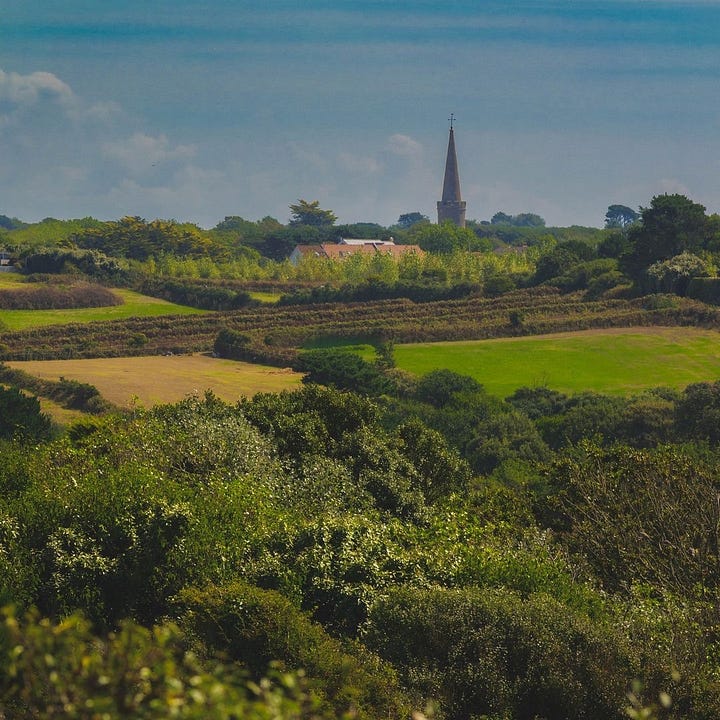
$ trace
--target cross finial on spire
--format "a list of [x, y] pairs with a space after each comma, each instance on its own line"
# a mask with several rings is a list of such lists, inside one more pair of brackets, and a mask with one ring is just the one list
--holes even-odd
[[451, 131], [453, 129], [454, 119], [454, 113], [451, 113], [449, 120], [450, 124], [450, 127]]

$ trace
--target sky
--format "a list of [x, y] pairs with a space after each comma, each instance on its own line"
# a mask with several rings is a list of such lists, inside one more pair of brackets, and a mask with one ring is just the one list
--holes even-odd
[[335, 212], [340, 222], [395, 223], [400, 214], [418, 211], [436, 221], [436, 203], [441, 194], [450, 113], [454, 113], [460, 176], [468, 219], [489, 220], [496, 212], [541, 214], [549, 225], [602, 226], [608, 205], [647, 206], [654, 195], [679, 192], [720, 213], [720, 1], [584, 0], [499, 2], [495, 0], [263, 0], [0, 0], [0, 213], [33, 223], [46, 217], [117, 219], [126, 215], [194, 222], [207, 229], [231, 214], [255, 221], [269, 215], [287, 223], [290, 204], [305, 198]]

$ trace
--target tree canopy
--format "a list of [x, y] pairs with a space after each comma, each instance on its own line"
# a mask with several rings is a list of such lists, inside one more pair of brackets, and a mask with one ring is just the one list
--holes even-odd
[[523, 213], [513, 216], [500, 211], [495, 214], [491, 219], [491, 224], [507, 225], [519, 227], [545, 227], [545, 220], [540, 216], [533, 213]]
[[407, 229], [418, 223], [425, 222], [429, 222], [429, 217], [417, 211], [415, 212], [401, 214], [398, 219], [397, 224], [401, 229]]
[[479, 238], [470, 228], [461, 228], [448, 221], [441, 224], [417, 224], [413, 227], [408, 235], [410, 241], [420, 246], [424, 251], [436, 253], [449, 253], [455, 250], [482, 251], [489, 251], [493, 245], [485, 238]]
[[623, 205], [615, 204], [609, 206], [605, 216], [605, 228], [625, 228], [638, 220], [640, 215], [631, 208]]
[[319, 200], [309, 202], [303, 199], [299, 199], [297, 204], [290, 204], [291, 216], [290, 225], [306, 225], [318, 227], [328, 226], [332, 226], [337, 219], [336, 215], [330, 210], [324, 210], [319, 207]]
[[710, 231], [709, 220], [705, 213], [705, 207], [680, 194], [663, 194], [653, 198], [649, 207], [641, 208], [641, 223], [630, 228], [629, 236], [633, 249], [626, 258], [625, 264], [628, 271], [636, 278], [640, 277], [649, 266], [656, 262], [668, 260], [684, 252], [695, 253], [705, 247], [709, 239]]

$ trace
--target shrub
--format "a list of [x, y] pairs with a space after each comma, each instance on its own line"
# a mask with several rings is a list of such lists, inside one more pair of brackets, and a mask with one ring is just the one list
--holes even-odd
[[122, 299], [110, 290], [99, 285], [87, 283], [81, 283], [70, 287], [63, 288], [55, 287], [50, 285], [27, 289], [0, 290], [0, 309], [11, 310], [62, 309], [116, 306], [123, 303]]
[[51, 430], [51, 422], [49, 417], [41, 411], [38, 399], [24, 394], [16, 388], [4, 388], [0, 386], [0, 438], [15, 439], [34, 442], [49, 439]]
[[483, 392], [483, 386], [471, 377], [459, 374], [449, 370], [441, 369], [431, 371], [423, 376], [416, 387], [415, 396], [420, 401], [429, 403], [435, 407], [441, 407], [449, 401], [454, 393], [469, 392]]
[[227, 585], [198, 589], [186, 589], [180, 594], [177, 608], [183, 624], [209, 649], [241, 664], [249, 670], [254, 678], [262, 677], [271, 663], [279, 661], [284, 669], [303, 670], [307, 678], [307, 686], [321, 701], [320, 709], [325, 713], [344, 718], [346, 713], [358, 718], [399, 717], [408, 715], [409, 707], [398, 686], [394, 670], [356, 645], [344, 647], [341, 642], [332, 638], [318, 625], [312, 622], [287, 599], [275, 591], [256, 588], [241, 581]]
[[147, 629], [130, 622], [123, 622], [117, 632], [98, 637], [80, 615], [72, 615], [57, 625], [32, 613], [20, 618], [10, 609], [5, 609], [0, 627], [0, 716], [20, 720], [39, 718], [46, 720], [84, 720], [101, 717], [111, 720], [130, 717], [157, 720], [173, 717], [185, 720], [225, 720], [230, 717], [251, 720], [292, 717], [301, 720], [329, 720], [334, 714], [321, 712], [313, 695], [303, 688], [302, 676], [287, 674], [250, 684], [235, 667], [213, 663], [209, 670], [188, 650], [177, 628], [169, 624]]
[[296, 366], [297, 370], [306, 373], [303, 382], [323, 384], [343, 390], [351, 390], [366, 395], [378, 395], [387, 392], [391, 389], [391, 383], [382, 373], [375, 364], [370, 363], [351, 351], [330, 349], [306, 351], [300, 354]]
[[133, 348], [139, 348], [145, 346], [149, 341], [148, 337], [143, 333], [139, 332], [133, 334], [128, 341], [128, 345]]
[[639, 672], [620, 638], [610, 630], [544, 595], [533, 595], [523, 598], [508, 590], [462, 590], [420, 589], [408, 587], [391, 591], [372, 607], [364, 636], [367, 644], [384, 658], [398, 667], [412, 692], [438, 700], [444, 716], [451, 720], [486, 716], [527, 720], [543, 717], [555, 720], [621, 720], [627, 681]]
[[720, 304], [720, 278], [700, 277], [694, 277], [690, 279], [687, 288], [687, 297], [693, 298], [711, 304]]

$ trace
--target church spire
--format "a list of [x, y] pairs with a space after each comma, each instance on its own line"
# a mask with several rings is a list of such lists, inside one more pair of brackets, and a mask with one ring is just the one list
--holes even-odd
[[461, 227], [465, 227], [465, 216], [466, 204], [461, 198], [460, 184], [457, 157], [454, 136], [454, 114], [451, 114], [448, 146], [442, 196], [442, 200], [437, 202], [438, 224], [448, 220]]

